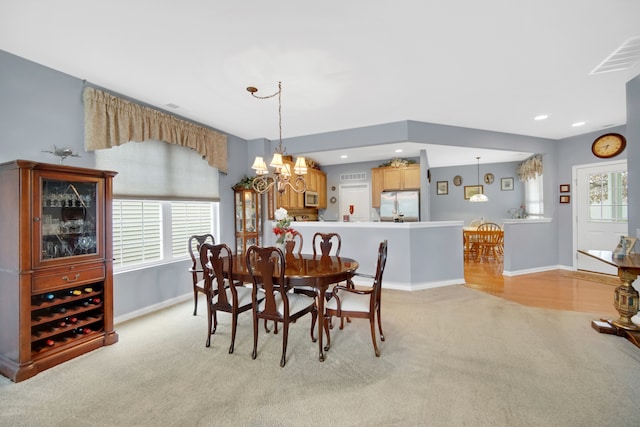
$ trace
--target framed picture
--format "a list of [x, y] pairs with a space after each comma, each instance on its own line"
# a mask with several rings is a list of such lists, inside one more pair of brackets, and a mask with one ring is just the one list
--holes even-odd
[[570, 196], [568, 195], [560, 195], [560, 203], [570, 203]]
[[460, 186], [462, 184], [463, 180], [463, 178], [459, 175], [457, 175], [453, 178], [453, 182], [455, 186]]
[[[634, 250], [635, 243], [639, 239], [628, 236], [621, 236], [621, 239], [617, 246], [614, 250], [613, 253], [621, 258], [623, 256], [631, 254]], [[623, 242], [624, 239], [624, 244]]]
[[514, 189], [514, 179], [513, 177], [509, 177], [507, 178], [501, 178], [501, 191], [513, 191]]
[[437, 181], [437, 195], [447, 195], [448, 193], [448, 181]]
[[474, 186], [464, 186], [464, 199], [469, 200], [473, 195], [483, 193], [483, 185], [476, 185]]
[[568, 184], [561, 184], [560, 187], [560, 192], [565, 193], [570, 192], [570, 185]]

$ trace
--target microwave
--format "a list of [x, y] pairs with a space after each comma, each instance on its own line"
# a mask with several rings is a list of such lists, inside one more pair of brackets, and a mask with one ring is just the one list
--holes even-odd
[[319, 195], [317, 192], [313, 191], [305, 191], [304, 196], [304, 203], [305, 207], [318, 207], [319, 205]]

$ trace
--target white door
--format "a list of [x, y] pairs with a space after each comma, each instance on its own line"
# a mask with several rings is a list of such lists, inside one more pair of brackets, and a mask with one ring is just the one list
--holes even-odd
[[[627, 160], [580, 166], [574, 167], [574, 173], [576, 185], [574, 212], [576, 216], [576, 249], [613, 250], [619, 242], [621, 235], [627, 235], [628, 229], [626, 187]], [[617, 274], [617, 269], [602, 262], [582, 254], [577, 254], [577, 269], [608, 274]]]
[[369, 186], [366, 182], [362, 184], [354, 184], [340, 185], [339, 190], [340, 199], [338, 220], [342, 222], [345, 215], [349, 215], [349, 219], [351, 222], [360, 221], [370, 221], [370, 212], [371, 206]]

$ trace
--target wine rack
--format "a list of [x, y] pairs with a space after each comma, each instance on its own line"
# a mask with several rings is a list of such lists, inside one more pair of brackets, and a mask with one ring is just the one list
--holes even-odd
[[32, 296], [31, 313], [31, 350], [34, 355], [51, 350], [55, 350], [61, 346], [83, 339], [94, 333], [99, 333], [103, 331], [103, 294], [102, 289], [95, 289], [91, 287], [71, 288], [55, 292], [49, 292]]
[[[17, 382], [27, 379], [44, 370], [100, 347], [117, 342], [118, 337], [113, 327], [111, 196], [112, 181], [114, 172], [17, 160], [0, 164], [0, 194], [2, 219], [0, 226], [0, 258], [0, 310], [2, 322], [0, 329], [0, 373]], [[17, 242], [13, 246], [5, 242]]]

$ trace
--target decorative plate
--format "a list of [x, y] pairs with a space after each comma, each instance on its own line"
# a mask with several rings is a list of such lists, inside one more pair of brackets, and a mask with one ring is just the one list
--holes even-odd
[[488, 173], [484, 175], [484, 183], [489, 185], [493, 183], [494, 181], [494, 176], [492, 173]]

